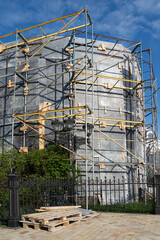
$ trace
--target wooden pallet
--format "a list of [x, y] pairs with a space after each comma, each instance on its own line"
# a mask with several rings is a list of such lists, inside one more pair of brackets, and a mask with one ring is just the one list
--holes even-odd
[[83, 217], [79, 218], [75, 217], [70, 217], [72, 218], [67, 218], [67, 220], [55, 220], [45, 225], [44, 225], [40, 223], [32, 222], [32, 220], [30, 221], [23, 221], [23, 220], [19, 222], [22, 222], [24, 228], [28, 228], [29, 226], [33, 226], [35, 230], [43, 229], [47, 229], [49, 232], [56, 231], [54, 230], [59, 229], [60, 226], [66, 226], [70, 224], [74, 224], [79, 222]]
[[[68, 224], [65, 222], [69, 222], [69, 218], [72, 219], [70, 218], [76, 217], [80, 218], [82, 215], [82, 213], [78, 211], [74, 211], [70, 210], [70, 211], [53, 211], [39, 213], [31, 214], [22, 215], [21, 219], [24, 227], [28, 227], [30, 225], [34, 226], [34, 228], [38, 228], [38, 226], [40, 227], [45, 226], [52, 223], [56, 223], [56, 226], [63, 222], [64, 224]], [[54, 222], [57, 220], [58, 220], [58, 222]], [[36, 226], [35, 224], [36, 222]]]
[[100, 215], [100, 213], [93, 213], [85, 216], [77, 217], [66, 218], [68, 219], [65, 221], [54, 221], [48, 224], [43, 226], [43, 227], [47, 228], [48, 231], [51, 232], [59, 229], [60, 226], [67, 226], [71, 224], [72, 224], [72, 225], [77, 223], [81, 221], [86, 221], [90, 219], [94, 218]]
[[73, 210], [69, 210], [63, 211], [65, 210], [54, 211], [56, 210], [51, 211], [51, 210], [43, 212], [36, 213], [32, 214], [28, 214], [22, 215], [21, 219], [23, 219], [19, 222], [22, 222], [24, 228], [28, 228], [29, 226], [33, 226], [35, 230], [42, 229], [46, 229], [50, 232], [54, 231], [57, 229], [62, 229], [59, 227], [63, 226], [67, 226], [68, 225], [77, 223], [82, 220], [86, 221], [99, 215], [101, 214], [99, 213], [91, 212], [91, 213], [84, 216], [82, 216], [82, 212], [81, 212], [77, 209], [78, 210], [74, 209]]

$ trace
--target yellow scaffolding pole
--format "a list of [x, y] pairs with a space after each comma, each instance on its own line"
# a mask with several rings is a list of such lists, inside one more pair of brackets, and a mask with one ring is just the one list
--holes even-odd
[[[141, 81], [139, 81], [128, 79], [114, 77], [101, 75], [95, 74], [93, 76], [99, 78], [104, 78], [116, 80], [130, 82], [137, 83], [138, 84], [139, 83], [140, 85]], [[74, 72], [81, 75], [85, 75], [85, 73], [81, 73], [81, 72], [76, 71]], [[92, 74], [88, 73], [87, 72], [87, 76], [88, 76], [92, 77]]]
[[[29, 40], [28, 39], [28, 44], [31, 43], [32, 43], [36, 41], [40, 40], [54, 36], [57, 36], [58, 32], [54, 33], [44, 36], [36, 38]], [[79, 28], [81, 28], [85, 27], [85, 23], [84, 25], [76, 26], [78, 27], [68, 28], [68, 30], [64, 30], [59, 33], [60, 34], [75, 30]], [[4, 49], [4, 50], [9, 49], [16, 47], [16, 45], [12, 45], [10, 46], [6, 46]], [[18, 46], [22, 46], [25, 44], [22, 42], [20, 43], [18, 43], [17, 46], [20, 47]], [[89, 23], [86, 25], [88, 26], [91, 24]]]
[[[77, 15], [77, 14], [85, 12], [85, 9], [81, 10], [83, 11], [76, 12], [72, 14], [71, 14], [58, 18], [48, 21], [35, 25], [30, 27], [26, 28], [23, 29], [18, 31], [18, 33], [19, 33], [30, 30], [34, 28], [36, 28], [47, 24], [61, 20], [67, 18]], [[1, 36], [0, 35], [0, 39], [3, 38], [13, 35], [14, 35], [17, 33], [15, 32], [12, 33]]]
[[[72, 19], [63, 27], [54, 35], [45, 43], [29, 58], [22, 64], [15, 70], [17, 71], [19, 69], [29, 61], [39, 52], [49, 43], [59, 34], [63, 32], [63, 29], [75, 20], [84, 10], [81, 11]], [[45, 36], [44, 36], [45, 38], [47, 37]]]
[[41, 31], [45, 34], [46, 37], [47, 35], [46, 33], [41, 26], [40, 27]]
[[[95, 117], [95, 119], [102, 119], [110, 121], [122, 122], [133, 123], [139, 124], [143, 124], [143, 121], [136, 121], [121, 119], [117, 119], [109, 118]], [[88, 118], [90, 118], [89, 116]]]
[[82, 113], [78, 114], [67, 114], [69, 115], [66, 114], [61, 116], [51, 117], [39, 118], [33, 119], [25, 120], [25, 122], [31, 122], [45, 120], [50, 120], [55, 119], [68, 117], [81, 116], [85, 116], [85, 113]]
[[40, 111], [29, 113], [23, 114], [13, 115], [16, 117], [30, 116], [35, 115], [45, 114], [48, 113], [61, 112], [69, 110], [84, 109], [87, 107], [87, 108], [90, 112], [90, 110], [88, 106], [78, 106], [76, 107], [66, 108], [54, 110], [42, 111], [44, 112]]
[[[107, 88], [109, 91], [111, 88], [124, 89], [133, 90], [133, 88], [129, 87], [128, 87], [114, 86], [114, 85], [109, 88], [106, 87], [105, 84], [95, 83], [91, 82], [87, 82], [87, 85], [91, 85], [100, 86]], [[82, 84], [86, 84], [86, 82], [77, 80], [78, 81], [75, 81], [77, 83]], [[74, 79], [73, 81], [74, 83]]]
[[[86, 10], [83, 10], [69, 15], [68, 15], [55, 19], [39, 24], [35, 25], [31, 27], [20, 30], [18, 32], [19, 35], [22, 36], [21, 32], [24, 32], [30, 30], [34, 28], [40, 28], [43, 32], [45, 35], [46, 36], [37, 37], [33, 39], [27, 41], [28, 44], [40, 40], [51, 37], [54, 37], [58, 35], [59, 34], [65, 33], [71, 31], [81, 28], [85, 27], [86, 26], [85, 24], [77, 26], [78, 27], [67, 28], [68, 25], [76, 18]], [[64, 21], [62, 20], [71, 17], [73, 17], [71, 16], [75, 16], [72, 20], [61, 29], [60, 32], [58, 32], [50, 34], [47, 35], [43, 29], [42, 30], [42, 26], [47, 24], [61, 20], [63, 23]], [[1, 36], [0, 35], [0, 39], [3, 38], [16, 34], [16, 32], [15, 32]], [[16, 45], [7, 46], [3, 44], [5, 46], [4, 50], [16, 47]], [[22, 42], [20, 43], [18, 43], [17, 46], [20, 46], [25, 44]], [[87, 22], [87, 26], [91, 25], [91, 21], [90, 20], [88, 24]], [[65, 28], [66, 28], [66, 30], [62, 30]]]
[[[106, 126], [117, 127], [121, 127], [121, 125], [116, 123], [117, 124], [113, 124], [105, 123]], [[124, 125], [125, 128], [133, 128], [136, 126], [134, 125]], [[78, 121], [75, 123], [79, 124], [77, 123], [82, 124], [85, 122], [79, 121]], [[94, 125], [102, 125], [99, 123], [94, 123]], [[91, 124], [92, 124], [92, 122], [88, 122]], [[89, 117], [88, 116], [88, 118], [89, 118]]]

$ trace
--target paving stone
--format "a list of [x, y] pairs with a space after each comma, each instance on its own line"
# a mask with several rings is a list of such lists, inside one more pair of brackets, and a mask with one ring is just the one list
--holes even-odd
[[62, 229], [57, 230], [53, 232], [48, 232], [44, 230], [35, 230], [30, 228], [26, 230], [22, 228], [12, 229], [0, 227], [0, 240], [24, 240], [22, 239], [28, 240], [32, 239], [43, 240], [88, 240], [133, 240], [160, 240], [160, 215], [147, 215], [141, 214], [107, 213], [102, 213], [100, 217], [93, 219], [91, 219], [86, 222], [81, 222], [75, 225], [71, 225], [67, 226]]

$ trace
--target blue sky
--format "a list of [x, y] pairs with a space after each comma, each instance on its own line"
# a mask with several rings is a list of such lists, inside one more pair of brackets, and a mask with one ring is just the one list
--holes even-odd
[[[154, 67], [154, 71], [157, 78], [158, 87], [160, 87], [159, 79], [160, 75], [160, 69], [159, 65], [160, 59], [160, 46], [159, 42], [160, 36], [160, 0], [133, 0], [135, 1], [127, 0], [98, 0], [100, 1], [92, 0], [27, 0], [0, 0], [1, 17], [0, 26], [0, 35], [15, 31], [16, 27], [20, 29], [30, 26], [75, 12], [82, 10], [86, 5], [94, 25], [94, 32], [97, 33], [107, 35], [138, 41], [142, 41], [142, 45], [144, 49], [149, 47], [151, 44], [152, 52], [152, 59]], [[159, 122], [160, 124], [160, 109], [158, 109], [158, 114]], [[159, 108], [160, 97], [158, 91], [158, 106]], [[159, 139], [160, 137], [160, 126], [159, 128]]]

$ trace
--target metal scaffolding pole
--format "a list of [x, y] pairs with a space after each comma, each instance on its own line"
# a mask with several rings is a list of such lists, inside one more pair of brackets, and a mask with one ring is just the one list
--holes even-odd
[[[91, 58], [92, 66], [92, 84], [93, 82], [92, 87], [92, 125], [94, 125], [94, 67], [93, 63], [94, 59], [93, 58], [94, 58], [93, 47], [93, 24], [93, 22], [91, 26], [92, 40], [91, 38], [92, 42], [92, 59]], [[95, 177], [95, 175], [94, 177], [95, 173], [94, 160], [94, 129], [93, 127], [92, 138], [92, 178], [94, 181]]]
[[[87, 108], [85, 111], [85, 157], [86, 161], [85, 164], [86, 180], [86, 209], [88, 209], [88, 164], [87, 147]], [[85, 106], [87, 106], [87, 64], [88, 60], [87, 55], [87, 9], [85, 9]]]
[[[14, 77], [14, 88], [13, 99], [12, 110], [12, 114], [13, 116], [15, 112], [15, 108], [16, 94], [16, 84], [17, 76], [15, 72]], [[17, 48], [18, 41], [18, 29], [16, 29], [16, 40], [15, 55], [15, 71], [17, 67], [17, 63], [18, 47]], [[14, 123], [15, 119], [13, 117], [12, 119], [12, 139], [11, 141], [13, 147], [14, 144]]]
[[150, 82], [151, 90], [151, 102], [152, 120], [152, 132], [153, 140], [152, 138], [153, 143], [151, 144], [153, 144], [152, 148], [153, 152], [153, 159], [154, 167], [153, 172], [155, 176], [156, 170], [156, 168], [158, 168], [157, 160], [158, 144], [158, 132], [157, 115], [157, 103], [155, 98], [156, 92], [156, 80], [154, 76], [153, 75], [152, 57], [151, 54], [151, 46], [149, 49], [149, 60], [150, 74], [150, 78], [151, 84]]

